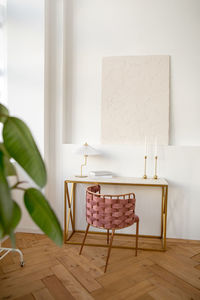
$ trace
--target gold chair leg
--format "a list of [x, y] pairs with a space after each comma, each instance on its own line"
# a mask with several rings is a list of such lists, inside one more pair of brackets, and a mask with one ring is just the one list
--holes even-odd
[[109, 246], [107, 258], [105, 267], [104, 272], [105, 273], [106, 272], [109, 259], [112, 246], [113, 239], [115, 231], [115, 229], [112, 229], [112, 233], [110, 241], [110, 245]]
[[82, 250], [87, 236], [90, 225], [91, 224], [88, 224], [86, 230], [82, 244], [80, 249], [79, 256], [82, 252]]
[[135, 252], [135, 256], [137, 256], [138, 244], [138, 240], [139, 226], [139, 220], [136, 224], [136, 245]]
[[109, 244], [109, 229], [107, 229], [107, 244]]

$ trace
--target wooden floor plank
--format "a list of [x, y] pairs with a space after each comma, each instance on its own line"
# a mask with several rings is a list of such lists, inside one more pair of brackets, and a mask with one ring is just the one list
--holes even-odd
[[30, 273], [26, 275], [14, 278], [13, 277], [9, 279], [1, 281], [1, 291], [7, 290], [10, 288], [14, 287], [14, 288], [18, 286], [23, 282], [24, 285], [30, 284], [35, 280], [39, 280], [43, 278], [54, 274], [50, 268], [46, 268], [35, 272]]
[[162, 267], [175, 275], [179, 278], [186, 282], [190, 283], [192, 286], [198, 289], [200, 289], [199, 271], [197, 270], [193, 267], [187, 265], [171, 256], [170, 256], [166, 253], [163, 255], [159, 254], [153, 258], [153, 261], [158, 264]]
[[122, 292], [127, 289], [131, 286], [132, 287], [142, 281], [147, 280], [153, 276], [153, 274], [149, 269], [149, 271], [144, 267], [140, 265], [136, 266], [138, 267], [132, 267], [130, 264], [129, 268], [125, 268], [127, 269], [119, 276], [112, 272], [107, 275], [106, 277], [102, 276], [103, 277], [96, 279], [102, 284], [103, 288], [92, 293], [93, 297], [100, 300], [102, 297], [105, 299], [112, 296], [113, 298], [121, 292]]
[[153, 297], [153, 299], [158, 300], [162, 299], [163, 300], [187, 300], [187, 298], [185, 297], [180, 296], [174, 293], [174, 291], [172, 291], [162, 286], [161, 286], [157, 288], [152, 290], [149, 292], [148, 293], [149, 295]]
[[75, 299], [71, 294], [55, 275], [52, 275], [42, 279], [42, 281], [44, 284], [48, 289], [50, 293], [56, 300], [64, 300], [68, 299], [69, 300], [73, 300]]
[[75, 260], [74, 261], [71, 257], [65, 256], [61, 257], [59, 257], [59, 261], [66, 267], [81, 284], [90, 292], [92, 292], [102, 287], [101, 286], [96, 280], [94, 279], [90, 273], [90, 272], [84, 270], [81, 266], [77, 264]]
[[172, 273], [166, 270], [157, 264], [153, 265], [148, 268], [154, 273], [154, 275], [150, 280], [154, 282], [152, 283], [157, 283], [158, 287], [160, 285], [164, 285], [168, 287], [169, 289], [172, 288], [173, 285], [175, 290], [177, 291], [177, 287], [179, 290], [181, 295], [185, 294], [187, 297], [191, 297], [192, 299], [196, 299], [196, 300], [200, 299], [200, 291], [188, 283], [176, 276]]
[[106, 248], [90, 247], [85, 246], [83, 249], [82, 254], [82, 255], [88, 259], [93, 263], [100, 268], [103, 268], [105, 265], [106, 260], [107, 250]]
[[36, 291], [40, 289], [44, 288], [44, 285], [41, 280], [36, 280], [28, 284], [24, 284], [22, 281], [20, 285], [11, 287], [8, 289], [4, 290], [0, 288], [1, 293], [0, 295], [0, 299], [13, 299], [24, 296], [27, 294], [29, 294], [33, 291]]
[[70, 292], [74, 297], [75, 299], [80, 300], [92, 300], [93, 298], [88, 292], [73, 276], [62, 264], [52, 267], [52, 270], [57, 277]]
[[[103, 273], [107, 254], [107, 248], [90, 247], [85, 246], [81, 255], [78, 254], [81, 246], [65, 244], [61, 247], [57, 247], [53, 242], [44, 235], [16, 233], [16, 244], [23, 251], [25, 262], [24, 269], [19, 266], [19, 257], [17, 253], [10, 253], [4, 260], [0, 261], [0, 300], [26, 300], [47, 300], [74, 299], [79, 300], [126, 299], [149, 300], [155, 299], [200, 300], [200, 241], [193, 241], [173, 239], [167, 239], [167, 251], [163, 253], [150, 251], [138, 251], [138, 256], [135, 258], [133, 250], [117, 249], [113, 248], [111, 254], [108, 266], [107, 272]], [[134, 238], [126, 236], [115, 236], [114, 245], [134, 245]], [[140, 238], [138, 244], [148, 247], [160, 247], [160, 240], [153, 238], [152, 239]], [[106, 236], [95, 234], [88, 234], [87, 242], [97, 243], [102, 242], [106, 243]], [[83, 238], [83, 233], [73, 235], [72, 239], [80, 242]], [[7, 240], [2, 244], [9, 247], [11, 240]]]
[[191, 259], [197, 262], [198, 263], [200, 263], [200, 253], [197, 254], [191, 257]]
[[32, 266], [31, 261], [26, 263], [24, 267], [22, 269], [21, 267], [12, 272], [11, 272], [0, 274], [0, 285], [2, 281], [7, 280], [11, 277], [14, 281], [15, 278], [19, 278], [25, 276], [26, 276], [32, 273], [37, 272], [46, 268], [48, 268], [57, 264], [59, 264], [58, 259], [57, 261], [55, 257], [54, 259], [53, 259], [46, 261], [43, 262], [39, 261], [35, 264], [33, 265]]
[[33, 292], [34, 299], [37, 300], [55, 300], [57, 299], [52, 296], [47, 288], [43, 288], [43, 289]]
[[[174, 259], [179, 261], [180, 262], [181, 262], [186, 265], [191, 265], [191, 267], [196, 267], [194, 266], [198, 265], [198, 261], [194, 260], [196, 259], [191, 259], [191, 257], [190, 253], [187, 253], [187, 250], [182, 248], [183, 247], [174, 247], [173, 249], [169, 249], [169, 252], [168, 250], [167, 255], [174, 258]], [[166, 253], [165, 254], [166, 256]]]
[[35, 300], [35, 299], [32, 294], [29, 294], [25, 295], [21, 297], [16, 298], [15, 300]]
[[66, 249], [65, 251], [67, 255], [67, 256], [76, 261], [76, 264], [82, 267], [85, 271], [89, 272], [92, 276], [93, 277], [95, 278], [100, 276], [103, 275], [103, 270], [102, 270], [92, 262], [92, 260], [84, 256], [84, 254], [80, 255], [79, 254], [79, 249], [75, 249], [71, 248], [73, 249]]
[[198, 266], [195, 266], [196, 269], [200, 270], [200, 264], [196, 265]]
[[[155, 286], [148, 281], [149, 280], [145, 280], [140, 282], [139, 283], [128, 288], [121, 292], [116, 295], [115, 294], [115, 299], [118, 300], [125, 300], [123, 299], [130, 300], [136, 299], [140, 297], [141, 297], [147, 293], [148, 293], [154, 289], [155, 289]], [[113, 297], [108, 297], [107, 300], [114, 299]]]
[[[145, 294], [141, 296], [137, 297], [137, 300], [154, 300], [154, 298], [147, 293], [148, 294]], [[160, 300], [161, 300], [161, 299], [160, 298]], [[169, 299], [168, 298], [168, 300], [169, 300]]]
[[[145, 266], [149, 266], [149, 264], [143, 266], [143, 262], [139, 261], [134, 263], [123, 265], [125, 266], [119, 265], [116, 269], [116, 266], [115, 265], [113, 269], [112, 266], [113, 265], [109, 266], [109, 270], [102, 276], [98, 278], [97, 279], [98, 282], [105, 287], [106, 286], [113, 283], [117, 280], [124, 277], [130, 276], [134, 276], [135, 278], [139, 277], [140, 279], [140, 271], [148, 276], [150, 275], [148, 274], [152, 274], [150, 270], [145, 268], [147, 267]], [[150, 265], [152, 265], [153, 264], [150, 260]]]

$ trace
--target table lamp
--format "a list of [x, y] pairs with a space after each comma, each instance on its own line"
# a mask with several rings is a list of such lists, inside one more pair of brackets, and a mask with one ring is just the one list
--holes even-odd
[[87, 157], [93, 155], [98, 155], [99, 153], [93, 148], [87, 144], [87, 142], [79, 148], [77, 149], [76, 154], [83, 155], [84, 157], [84, 162], [85, 163], [81, 164], [81, 173], [80, 175], [76, 175], [76, 177], [81, 177], [79, 178], [88, 177], [87, 175], [83, 175], [82, 172], [83, 167], [87, 165]]

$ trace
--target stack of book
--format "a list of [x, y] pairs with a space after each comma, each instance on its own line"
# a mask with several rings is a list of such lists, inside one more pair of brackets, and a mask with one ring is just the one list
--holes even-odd
[[94, 177], [109, 178], [113, 178], [113, 176], [112, 172], [108, 171], [91, 171], [89, 174], [90, 177]]

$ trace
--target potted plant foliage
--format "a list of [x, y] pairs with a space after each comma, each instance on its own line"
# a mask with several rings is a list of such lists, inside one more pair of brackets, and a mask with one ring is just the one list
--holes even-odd
[[[43, 232], [58, 245], [62, 245], [62, 232], [60, 224], [55, 214], [41, 190], [45, 187], [47, 180], [47, 175], [45, 165], [40, 153], [29, 128], [22, 120], [13, 116], [10, 116], [8, 109], [0, 103], [0, 121], [2, 124], [2, 141], [0, 144], [0, 240], [5, 236], [9, 235], [14, 246], [15, 239], [14, 232], [21, 218], [21, 208], [13, 198], [12, 190], [18, 189], [23, 191], [23, 196], [24, 204], [30, 216]], [[23, 183], [19, 179], [15, 166], [11, 162], [13, 159], [21, 166], [34, 182], [38, 186], [36, 187], [23, 188]], [[10, 185], [8, 180], [8, 176], [15, 176], [15, 184]]]

